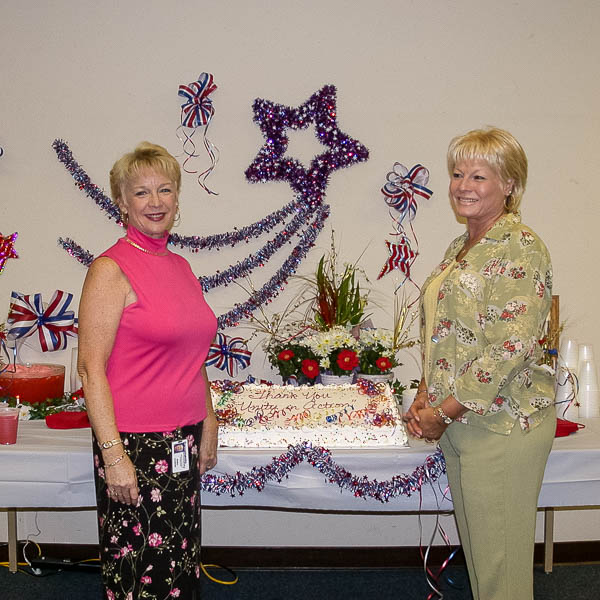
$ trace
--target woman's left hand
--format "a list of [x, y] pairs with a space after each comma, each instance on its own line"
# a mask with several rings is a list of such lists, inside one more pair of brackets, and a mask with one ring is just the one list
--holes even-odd
[[434, 413], [434, 407], [428, 407], [419, 411], [419, 423], [423, 438], [427, 441], [438, 441], [448, 426], [436, 415]]
[[208, 415], [203, 423], [202, 434], [199, 451], [199, 456], [198, 460], [200, 475], [215, 467], [217, 463], [218, 424], [214, 415]]

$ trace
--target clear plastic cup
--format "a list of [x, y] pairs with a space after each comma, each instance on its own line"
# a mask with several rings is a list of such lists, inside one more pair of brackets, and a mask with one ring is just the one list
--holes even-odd
[[0, 405], [0, 444], [3, 445], [15, 444], [17, 440], [19, 409], [15, 407], [3, 406]]

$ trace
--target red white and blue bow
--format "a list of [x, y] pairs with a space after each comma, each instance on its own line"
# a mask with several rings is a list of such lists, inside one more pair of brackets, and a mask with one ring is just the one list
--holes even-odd
[[203, 125], [207, 125], [215, 112], [209, 95], [218, 88], [214, 83], [212, 74], [203, 72], [197, 80], [187, 85], [183, 84], [179, 86], [178, 95], [186, 98], [186, 102], [181, 105], [181, 125], [185, 127], [194, 128]]
[[405, 278], [410, 279], [410, 273], [411, 267], [415, 260], [417, 255], [412, 249], [409, 241], [406, 236], [402, 236], [399, 244], [394, 244], [386, 240], [386, 244], [390, 255], [383, 267], [378, 277], [379, 280], [385, 275], [395, 269], [399, 269], [405, 276]]
[[400, 213], [399, 223], [400, 225], [406, 216], [409, 222], [413, 220], [417, 211], [417, 198], [429, 199], [433, 192], [424, 185], [428, 183], [429, 177], [429, 172], [426, 168], [419, 164], [415, 165], [410, 171], [401, 163], [395, 162], [393, 168], [393, 170], [386, 175], [387, 182], [381, 190], [384, 195], [386, 204]]
[[247, 349], [246, 341], [240, 337], [229, 337], [221, 333], [217, 333], [217, 342], [211, 344], [206, 361], [206, 365], [215, 367], [219, 369], [227, 372], [229, 376], [233, 376], [240, 369], [244, 369], [249, 366], [252, 353]]
[[11, 303], [7, 321], [9, 337], [17, 339], [33, 335], [37, 332], [41, 350], [45, 352], [65, 349], [67, 345], [67, 336], [77, 336], [78, 332], [77, 321], [72, 310], [67, 310], [73, 299], [72, 294], [56, 290], [48, 306], [44, 308], [41, 294], [26, 295], [13, 291], [11, 295]]
[[[185, 172], [195, 174], [199, 171], [189, 169], [187, 164], [190, 159], [197, 157], [196, 146], [192, 138], [198, 127], [204, 126], [203, 139], [203, 144], [210, 158], [211, 166], [199, 174], [197, 178], [201, 187], [209, 194], [217, 194], [206, 187], [206, 179], [214, 169], [219, 158], [219, 152], [215, 145], [207, 138], [208, 127], [214, 113], [213, 102], [208, 96], [218, 88], [214, 82], [212, 74], [203, 72], [199, 76], [198, 80], [187, 85], [183, 84], [179, 86], [178, 95], [183, 97], [187, 100], [181, 107], [181, 124], [177, 129], [177, 136], [182, 142], [183, 151], [186, 156], [182, 166]], [[186, 132], [186, 128], [192, 129], [191, 133]]]

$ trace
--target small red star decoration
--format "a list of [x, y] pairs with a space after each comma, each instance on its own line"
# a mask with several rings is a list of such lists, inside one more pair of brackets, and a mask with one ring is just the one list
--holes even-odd
[[3, 236], [0, 232], [0, 273], [2, 273], [7, 259], [12, 258], [18, 258], [18, 255], [14, 248], [14, 244], [18, 236], [17, 231], [11, 235]]

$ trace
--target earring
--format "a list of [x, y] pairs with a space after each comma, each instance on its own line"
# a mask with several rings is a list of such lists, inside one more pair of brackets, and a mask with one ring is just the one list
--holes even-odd
[[507, 212], [511, 212], [511, 208], [512, 200], [513, 200], [512, 193], [509, 193], [507, 197], [505, 197], [504, 204], [504, 206]]
[[120, 219], [122, 223], [126, 226], [128, 225], [128, 214], [123, 208], [119, 207]]
[[176, 212], [173, 224], [173, 227], [177, 227], [178, 226], [181, 219], [179, 205], [177, 205], [177, 206]]

